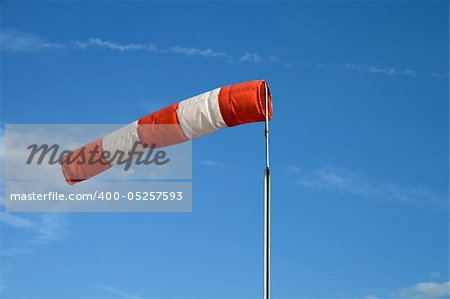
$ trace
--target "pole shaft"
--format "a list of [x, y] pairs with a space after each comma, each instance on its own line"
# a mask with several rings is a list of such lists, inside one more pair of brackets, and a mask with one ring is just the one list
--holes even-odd
[[266, 161], [266, 165], [264, 175], [264, 285], [263, 289], [264, 295], [264, 299], [270, 299], [270, 181], [269, 158], [269, 123], [268, 90], [267, 82], [265, 82], [265, 139]]
[[265, 172], [264, 186], [265, 188], [264, 193], [265, 197], [264, 204], [264, 299], [270, 299], [270, 172], [268, 167], [266, 167]]

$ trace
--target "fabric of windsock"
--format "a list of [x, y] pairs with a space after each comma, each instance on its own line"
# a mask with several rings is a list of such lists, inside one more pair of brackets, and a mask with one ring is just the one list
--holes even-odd
[[[61, 160], [63, 175], [70, 185], [90, 178], [110, 168], [116, 163], [115, 159], [111, 159], [111, 154], [120, 151], [128, 153], [132, 150], [133, 145], [140, 142], [145, 147], [165, 147], [210, 134], [220, 129], [253, 122], [265, 121], [266, 89], [268, 94], [268, 119], [272, 118], [272, 104], [270, 91], [265, 80], [255, 80], [226, 86], [209, 91], [174, 104], [143, 117], [134, 122], [65, 155]], [[89, 159], [84, 156], [82, 152], [89, 153]]]

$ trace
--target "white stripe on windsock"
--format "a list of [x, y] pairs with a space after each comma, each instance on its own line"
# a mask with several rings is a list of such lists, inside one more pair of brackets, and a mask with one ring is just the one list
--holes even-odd
[[187, 138], [191, 139], [212, 133], [227, 126], [220, 111], [219, 104], [219, 95], [221, 88], [218, 88], [179, 102], [177, 112], [178, 121], [183, 132]]
[[[138, 125], [138, 121], [134, 121], [134, 122], [119, 129], [109, 134], [102, 138], [102, 148], [104, 152], [109, 151], [113, 155], [119, 151], [124, 152], [125, 154], [124, 158], [128, 157], [128, 153], [132, 150], [134, 144], [140, 141], [137, 130]], [[116, 165], [119, 157], [117, 154], [115, 160], [108, 160], [112, 165]], [[142, 151], [145, 149], [140, 145], [136, 150]]]

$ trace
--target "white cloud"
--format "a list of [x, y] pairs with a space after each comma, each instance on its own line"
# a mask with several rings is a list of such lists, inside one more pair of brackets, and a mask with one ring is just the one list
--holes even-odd
[[[4, 51], [18, 52], [23, 51], [34, 51], [48, 49], [88, 50], [89, 49], [100, 49], [121, 52], [146, 52], [158, 54], [171, 54], [187, 56], [196, 56], [206, 58], [215, 58], [224, 59], [229, 62], [235, 61], [232, 55], [222, 51], [218, 51], [208, 48], [204, 49], [195, 47], [174, 46], [160, 47], [152, 43], [119, 43], [95, 37], [90, 38], [85, 41], [74, 41], [55, 43], [51, 43], [36, 35], [21, 32], [13, 30], [1, 30], [0, 35], [1, 49]], [[251, 54], [247, 53], [241, 57], [238, 61], [246, 62], [259, 63], [262, 59], [260, 55], [256, 53]]]
[[170, 46], [167, 50], [163, 50], [165, 51], [176, 54], [182, 54], [188, 56], [200, 56], [208, 58], [210, 57], [213, 58], [223, 58], [232, 59], [231, 55], [228, 54], [224, 52], [217, 52], [211, 49], [202, 49], [191, 47]]
[[17, 256], [21, 253], [29, 254], [33, 252], [35, 246], [42, 245], [46, 245], [64, 238], [68, 235], [67, 220], [64, 214], [58, 213], [47, 213], [34, 217], [29, 216], [27, 217], [20, 216], [14, 213], [0, 212], [0, 222], [5, 225], [13, 229], [20, 229], [24, 232], [29, 232], [23, 234], [23, 237], [18, 244], [5, 249], [5, 240], [3, 240], [0, 255], [5, 256]]
[[126, 44], [121, 44], [113, 42], [107, 41], [97, 38], [89, 38], [86, 42], [82, 42], [78, 41], [72, 42], [73, 47], [77, 49], [84, 50], [90, 48], [98, 48], [105, 49], [122, 52], [129, 51], [144, 51], [158, 53], [158, 48], [153, 44], [138, 44], [134, 43]]
[[[0, 212], [0, 226], [2, 226], [2, 233], [0, 245], [0, 258], [2, 261], [2, 267], [0, 273], [1, 279], [0, 290], [7, 288], [7, 284], [10, 280], [10, 276], [14, 269], [15, 259], [34, 254], [36, 247], [47, 245], [62, 239], [68, 235], [67, 220], [64, 214], [37, 214], [25, 215], [14, 213]], [[4, 148], [4, 129], [0, 126], [0, 166], [3, 170], [4, 157], [5, 153]], [[14, 240], [8, 239], [5, 228], [14, 232]], [[0, 196], [2, 204], [3, 202], [3, 185], [4, 181], [2, 176], [1, 181]]]
[[225, 165], [217, 161], [211, 160], [202, 160], [197, 163], [204, 166], [220, 168], [224, 168], [225, 166]]
[[24, 33], [13, 30], [1, 30], [0, 35], [0, 49], [5, 51], [33, 51], [45, 49], [50, 49], [63, 48], [65, 45], [58, 43], [51, 43], [40, 37], [32, 34]]
[[91, 286], [97, 289], [101, 290], [110, 294], [118, 298], [127, 299], [144, 299], [142, 296], [124, 291], [120, 289], [115, 287], [102, 285], [98, 284], [91, 284]]
[[257, 53], [246, 53], [237, 60], [240, 62], [244, 62], [261, 63], [262, 61], [262, 57]]
[[381, 74], [389, 76], [396, 75], [416, 76], [416, 72], [412, 70], [406, 69], [399, 69], [392, 67], [387, 67], [371, 66], [361, 65], [348, 63], [344, 65], [345, 68], [354, 70], [363, 71], [376, 74]]
[[[166, 47], [160, 47], [152, 43], [120, 43], [106, 40], [96, 37], [89, 38], [85, 41], [49, 42], [45, 39], [39, 36], [14, 30], [2, 30], [0, 33], [0, 46], [1, 50], [14, 52], [27, 51], [35, 51], [49, 49], [60, 49], [77, 50], [100, 49], [121, 52], [145, 52], [157, 54], [171, 54], [189, 57], [195, 56], [199, 57], [221, 59], [231, 63], [235, 62], [256, 64], [267, 63], [272, 63], [289, 68], [295, 65], [311, 68], [324, 69], [346, 69], [359, 71], [374, 74], [380, 74], [388, 76], [400, 75], [407, 76], [416, 76], [416, 71], [408, 69], [401, 69], [393, 67], [385, 67], [365, 65], [348, 63], [343, 65], [335, 64], [328, 64], [294, 63], [284, 60], [277, 56], [271, 55], [264, 56], [258, 53], [247, 52], [242, 55], [235, 56], [223, 51], [219, 51], [208, 48], [203, 48], [174, 45]], [[429, 75], [436, 78], [447, 78], [449, 74], [443, 75], [432, 73]]]
[[435, 77], [433, 78], [444, 79], [448, 79], [449, 75], [448, 73], [446, 74], [441, 74], [433, 72], [429, 74], [431, 75], [429, 76]]
[[406, 185], [402, 185], [391, 183], [372, 183], [362, 177], [358, 173], [340, 168], [328, 166], [312, 170], [308, 172], [304, 171], [298, 171], [293, 177], [293, 181], [297, 184], [309, 189], [325, 192], [332, 192], [349, 193], [369, 200], [386, 201], [392, 201], [422, 206], [440, 204], [443, 199], [439, 196], [425, 189]]
[[[0, 270], [0, 290], [6, 289], [14, 271], [15, 265], [18, 259], [35, 254], [35, 251], [38, 246], [44, 246], [62, 239], [68, 235], [67, 220], [63, 214], [41, 214], [37, 216], [21, 216], [15, 213], [10, 213], [0, 212], [0, 224], [2, 227], [2, 233], [0, 245], [0, 259], [2, 262], [2, 266]], [[5, 227], [14, 230], [14, 241], [10, 240], [5, 233]]]
[[1, 249], [0, 254], [1, 257], [4, 258], [17, 258], [32, 254], [35, 252], [31, 249], [28, 249], [21, 246], [17, 246], [19, 247], [11, 247], [3, 249]]
[[433, 282], [425, 282], [417, 284], [411, 287], [405, 288], [399, 291], [397, 295], [401, 298], [412, 299], [427, 299], [448, 298], [450, 295], [450, 281], [446, 282], [439, 283]]
[[292, 67], [292, 63], [290, 62], [285, 61], [279, 57], [277, 56], [271, 56], [273, 55], [269, 56], [267, 60], [272, 63], [279, 64], [280, 64], [288, 68]]
[[374, 66], [349, 63], [343, 64], [335, 64], [321, 63], [315, 64], [302, 62], [298, 64], [307, 68], [313, 69], [334, 70], [343, 70], [341, 69], [347, 70], [363, 72], [370, 74], [376, 74], [388, 76], [407, 76], [414, 77], [418, 75], [414, 70], [408, 69], [402, 69], [391, 67]]
[[43, 245], [51, 243], [65, 238], [68, 234], [67, 224], [67, 220], [64, 214], [58, 213], [45, 213], [40, 217], [40, 221], [38, 223], [35, 227], [36, 234], [33, 239], [30, 240], [31, 243], [39, 244]]
[[0, 222], [16, 228], [33, 228], [34, 222], [28, 219], [18, 215], [10, 213], [0, 212]]
[[[441, 299], [450, 298], [450, 281], [445, 282], [425, 282], [419, 283], [410, 287], [403, 288], [399, 290], [389, 292], [383, 295], [383, 298], [402, 299]], [[363, 297], [365, 299], [381, 299], [382, 297], [373, 294]]]

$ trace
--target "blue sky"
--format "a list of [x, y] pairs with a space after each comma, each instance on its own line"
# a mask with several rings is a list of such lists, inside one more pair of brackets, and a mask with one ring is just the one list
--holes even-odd
[[[334, 299], [449, 298], [448, 217], [448, 100], [449, 94], [448, 61], [448, 1], [420, 2], [186, 2], [23, 2], [5, 1], [1, 3], [1, 123], [127, 123], [171, 103], [220, 86], [255, 79], [268, 79], [273, 95], [274, 115], [271, 127], [272, 205], [272, 298]], [[186, 298], [262, 298], [262, 179], [264, 163], [263, 123], [227, 129], [193, 142], [193, 213], [143, 213], [1, 214], [1, 299], [68, 298], [111, 299]]]

